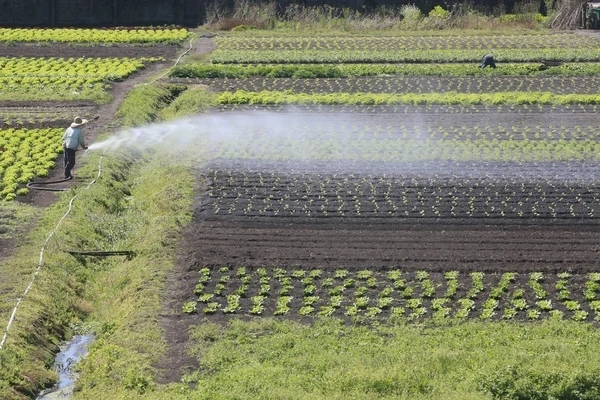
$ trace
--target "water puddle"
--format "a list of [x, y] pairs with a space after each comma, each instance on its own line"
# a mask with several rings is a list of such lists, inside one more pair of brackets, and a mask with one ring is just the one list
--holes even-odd
[[37, 400], [69, 399], [72, 398], [74, 385], [77, 375], [73, 372], [73, 368], [88, 352], [88, 346], [94, 338], [92, 334], [75, 336], [68, 342], [57, 355], [55, 361], [56, 369], [59, 374], [59, 382], [55, 387], [41, 393]]

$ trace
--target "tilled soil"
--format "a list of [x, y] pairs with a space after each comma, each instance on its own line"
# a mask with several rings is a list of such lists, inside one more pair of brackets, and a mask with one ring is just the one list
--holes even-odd
[[485, 220], [471, 226], [458, 223], [436, 224], [419, 224], [415, 221], [400, 221], [395, 225], [366, 221], [359, 223], [298, 221], [272, 222], [249, 218], [232, 221], [195, 220], [186, 235], [187, 254], [184, 264], [199, 267], [206, 264], [241, 266], [321, 267], [326, 268], [372, 268], [395, 267], [405, 270], [423, 269], [433, 271], [444, 271], [456, 269], [463, 271], [545, 271], [549, 272], [566, 271], [583, 272], [597, 270], [600, 266], [600, 246], [597, 241], [600, 231], [599, 226], [571, 227], [552, 227], [488, 225]]
[[64, 44], [41, 45], [37, 44], [24, 44], [20, 44], [10, 45], [0, 44], [0, 56], [5, 57], [33, 57], [78, 58], [82, 57], [91, 58], [142, 58], [163, 57], [168, 60], [174, 57], [179, 50], [179, 46], [173, 45], [140, 46], [128, 45], [102, 46], [83, 46]]

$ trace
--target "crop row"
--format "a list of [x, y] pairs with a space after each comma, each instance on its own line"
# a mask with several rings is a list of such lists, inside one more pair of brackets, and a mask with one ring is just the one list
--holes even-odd
[[61, 58], [0, 58], [0, 77], [17, 78], [21, 77], [60, 78], [98, 78], [102, 80], [115, 81], [121, 81], [138, 70], [144, 68], [145, 63], [165, 60], [161, 58], [142, 58], [138, 59], [126, 58], [80, 58], [76, 59], [72, 58], [67, 59]]
[[90, 107], [0, 107], [0, 129], [5, 128], [9, 128], [15, 125], [25, 125], [23, 124], [42, 126], [61, 124], [60, 126], [68, 126], [67, 122], [72, 121], [74, 115], [89, 115], [93, 116], [94, 110]]
[[198, 79], [194, 83], [209, 86], [213, 92], [234, 92], [240, 90], [255, 92], [266, 90], [270, 91], [319, 94], [330, 93], [415, 93], [421, 94], [453, 92], [475, 94], [502, 92], [546, 92], [556, 94], [580, 94], [597, 95], [600, 84], [600, 78], [592, 77], [508, 77], [504, 76], [486, 77], [412, 77], [365, 77], [343, 78], [310, 79], [290, 78], [264, 78], [260, 77], [241, 79]]
[[285, 104], [279, 105], [250, 105], [231, 104], [218, 106], [221, 111], [244, 112], [253, 112], [257, 111], [268, 112], [273, 115], [283, 115], [290, 112], [303, 113], [311, 113], [315, 115], [338, 114], [342, 113], [349, 116], [356, 116], [361, 114], [396, 115], [408, 116], [412, 115], [435, 114], [442, 116], [446, 114], [453, 114], [453, 119], [463, 115], [485, 114], [491, 116], [503, 115], [507, 113], [520, 114], [530, 114], [532, 118], [538, 118], [543, 114], [559, 115], [563, 114], [594, 115], [600, 111], [599, 105], [572, 104], [547, 106], [539, 104], [531, 105], [525, 104], [521, 105], [507, 104], [492, 105], [488, 104], [483, 105], [469, 104], [450, 105], [434, 104], [412, 105], [339, 105], [335, 106], [322, 104], [310, 105]]
[[209, 64], [193, 63], [173, 68], [169, 76], [175, 78], [245, 78], [259, 76], [275, 78], [342, 78], [356, 76], [402, 75], [455, 76], [536, 75], [553, 75], [594, 76], [600, 74], [600, 65], [584, 63], [569, 63], [546, 69], [540, 69], [540, 64], [502, 64], [501, 68], [494, 69], [490, 68], [482, 69], [477, 65], [459, 64], [377, 64], [305, 65], [251, 65]]
[[20, 184], [29, 183], [35, 176], [46, 177], [49, 169], [53, 168], [58, 154], [62, 152], [61, 137], [65, 130], [59, 129], [17, 130], [10, 129], [8, 130], [0, 130], [0, 199], [9, 200], [15, 199], [16, 195], [24, 195], [28, 193], [28, 188], [19, 188]]
[[410, 162], [415, 161], [459, 161], [536, 162], [600, 160], [600, 142], [593, 140], [489, 140], [485, 139], [479, 140], [426, 140], [404, 139], [349, 141], [345, 143], [337, 140], [324, 140], [308, 144], [290, 139], [270, 139], [274, 142], [267, 145], [268, 138], [264, 138], [256, 143], [249, 143], [247, 139], [230, 146], [223, 146], [214, 150], [213, 157], [248, 159], [334, 161]]
[[0, 28], [0, 42], [34, 42], [85, 43], [158, 43], [171, 44], [178, 43], [190, 36], [190, 32], [185, 29], [173, 29], [169, 30], [151, 29], [115, 30], [89, 29], [14, 29]]
[[[213, 172], [208, 194], [204, 207], [210, 214], [226, 216], [307, 217], [444, 218], [509, 218], [513, 219], [530, 218], [591, 220], [600, 217], [600, 199], [598, 195], [598, 186], [592, 177], [584, 177], [588, 181], [560, 180], [539, 176], [527, 179], [518, 176], [499, 173], [501, 166], [479, 165], [479, 175], [469, 176], [442, 176], [436, 171], [443, 171], [442, 166], [426, 175], [413, 175], [394, 172], [394, 179], [385, 175], [299, 174], [281, 173]], [[396, 169], [402, 171], [402, 165]], [[577, 167], [569, 166], [575, 171]]]
[[[459, 62], [480, 63], [482, 58], [486, 54], [479, 50], [426, 50], [370, 51], [313, 50], [299, 51], [263, 51], [241, 50], [217, 50], [212, 53], [211, 62], [217, 64], [247, 64], [270, 63], [280, 64], [291, 63], [398, 63]], [[544, 60], [568, 62], [591, 61], [600, 61], [600, 48], [579, 49], [574, 47], [565, 49], [517, 50], [499, 50], [492, 52], [498, 63], [513, 62], [537, 62]]]
[[345, 50], [355, 51], [360, 50], [425, 50], [470, 49], [485, 50], [494, 49], [538, 49], [561, 48], [597, 48], [600, 43], [597, 39], [590, 37], [583, 37], [573, 34], [554, 34], [550, 35], [486, 36], [463, 36], [427, 37], [409, 36], [387, 37], [234, 37], [220, 36], [215, 40], [219, 49], [228, 50], [261, 50], [265, 51], [278, 50], [322, 50], [326, 51]]
[[600, 104], [600, 94], [587, 95], [581, 94], [575, 94], [559, 95], [547, 92], [508, 92], [486, 93], [457, 93], [453, 92], [441, 93], [341, 93], [313, 94], [271, 91], [251, 92], [240, 90], [235, 92], [224, 92], [219, 95], [218, 102], [223, 105], [232, 104], [276, 105], [285, 104], [313, 105], [317, 104], [332, 105], [388, 105], [399, 104], [420, 105], [431, 104], [454, 105], [475, 105], [480, 104], [499, 105], [503, 104], [518, 105], [528, 104], [535, 105]]
[[[260, 119], [252, 123], [248, 122], [243, 129], [244, 138], [239, 138], [240, 144], [227, 144], [236, 153], [245, 148], [252, 152], [252, 144], [256, 144], [254, 151], [261, 149], [268, 153], [268, 143], [272, 146], [292, 145], [292, 141], [296, 140], [309, 142], [315, 146], [338, 145], [349, 154], [360, 152], [374, 145], [380, 150], [390, 145], [396, 140], [410, 140], [426, 144], [430, 141], [461, 140], [487, 140], [490, 147], [496, 147], [498, 141], [541, 140], [566, 142], [564, 141], [600, 141], [600, 127], [593, 125], [584, 126], [572, 125], [565, 126], [541, 125], [494, 125], [485, 121], [478, 121], [482, 124], [461, 125], [460, 121], [441, 124], [434, 120], [429, 123], [423, 117], [412, 124], [408, 121], [397, 122], [379, 121], [365, 121], [358, 118], [341, 120], [324, 117], [316, 117], [310, 120], [286, 118], [281, 115], [281, 119], [271, 116], [274, 124], [283, 123], [282, 127], [276, 125], [267, 131], [266, 127], [259, 127]], [[390, 140], [380, 144], [376, 142]], [[286, 126], [284, 120], [289, 121]], [[317, 126], [312, 125], [317, 122]]]
[[0, 77], [0, 100], [17, 101], [24, 101], [55, 100], [59, 101], [70, 100], [78, 100], [87, 99], [99, 102], [110, 102], [111, 96], [104, 90], [108, 88], [108, 84], [103, 83], [103, 78], [71, 78], [21, 77], [15, 78]]
[[574, 275], [567, 272], [552, 274], [537, 272], [526, 274], [511, 272], [500, 274], [487, 274], [482, 272], [462, 273], [455, 269], [444, 273], [432, 273], [425, 271], [408, 272], [397, 269], [375, 271], [368, 269], [357, 271], [311, 269], [297, 269], [289, 271], [278, 268], [260, 268], [253, 270], [243, 267], [236, 268], [225, 267], [204, 267], [199, 272], [199, 278], [194, 290], [194, 299], [182, 305], [183, 312], [210, 315], [216, 314], [269, 315], [331, 316], [380, 318], [389, 317], [417, 321], [427, 317], [439, 319], [454, 319], [477, 318], [482, 320], [515, 319], [537, 320], [547, 318], [561, 319], [568, 318], [577, 321], [600, 320], [600, 274]]

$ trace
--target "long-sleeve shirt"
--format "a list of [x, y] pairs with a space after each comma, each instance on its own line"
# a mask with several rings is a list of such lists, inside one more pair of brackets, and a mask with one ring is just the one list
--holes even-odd
[[62, 143], [64, 147], [75, 150], [80, 146], [85, 149], [85, 141], [82, 129], [80, 128], [68, 128], [62, 138]]

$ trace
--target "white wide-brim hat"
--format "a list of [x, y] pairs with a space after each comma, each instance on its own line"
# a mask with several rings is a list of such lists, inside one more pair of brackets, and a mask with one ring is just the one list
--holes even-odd
[[76, 117], [75, 117], [74, 121], [71, 125], [70, 127], [72, 128], [76, 128], [84, 125], [88, 123], [89, 121], [78, 116]]

